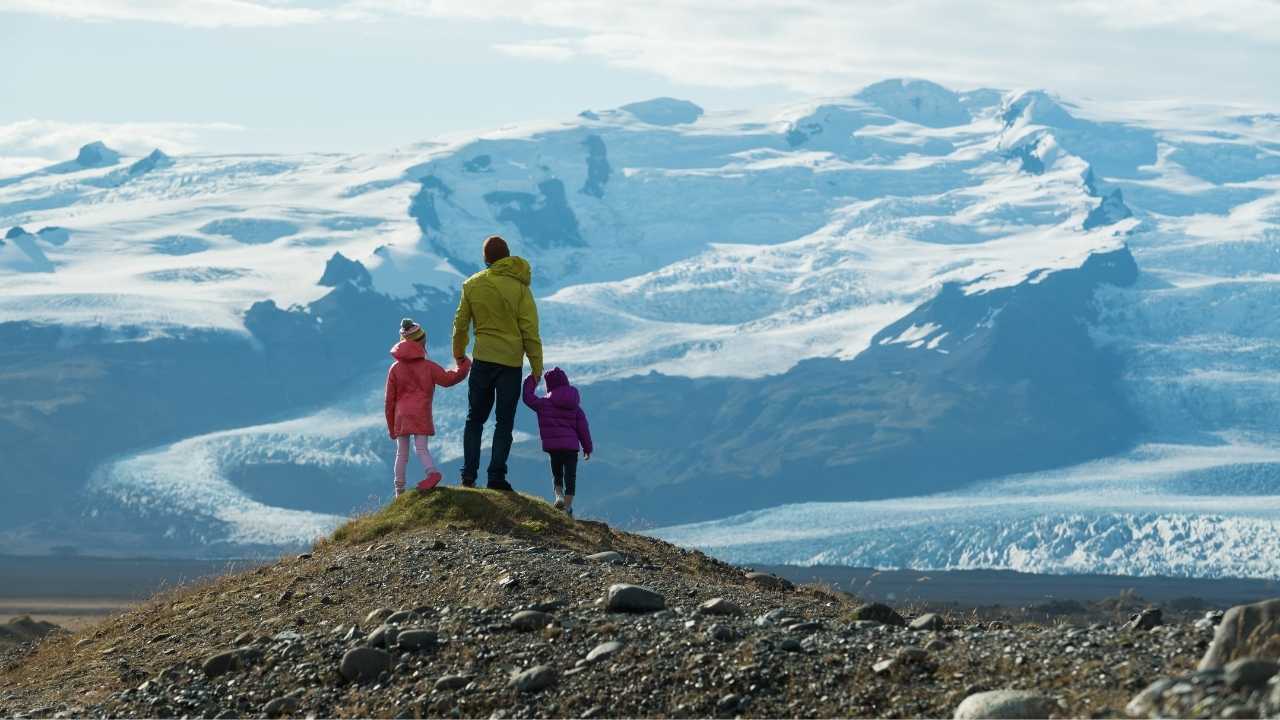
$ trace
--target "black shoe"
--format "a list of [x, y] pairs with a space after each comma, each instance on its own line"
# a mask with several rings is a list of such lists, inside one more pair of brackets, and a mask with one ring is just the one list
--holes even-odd
[[460, 483], [461, 487], [468, 488], [476, 488], [476, 483], [474, 479], [469, 479], [463, 478]]
[[514, 488], [509, 483], [504, 480], [494, 480], [492, 479], [487, 482], [487, 489], [492, 490], [506, 492], [514, 492]]

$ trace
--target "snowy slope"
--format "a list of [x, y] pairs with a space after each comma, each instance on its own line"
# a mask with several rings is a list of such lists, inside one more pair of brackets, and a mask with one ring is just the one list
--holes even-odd
[[[956, 93], [929, 82], [891, 80], [846, 97], [747, 112], [706, 112], [689, 102], [661, 99], [582, 115], [570, 121], [456, 137], [373, 156], [116, 156], [106, 147], [87, 147], [76, 160], [0, 183], [0, 228], [27, 228], [0, 247], [0, 322], [106, 329], [131, 342], [210, 330], [270, 348], [284, 341], [245, 321], [251, 305], [268, 299], [287, 311], [276, 328], [340, 307], [348, 278], [372, 291], [430, 311], [439, 327], [447, 310], [422, 298], [452, 291], [476, 266], [480, 240], [496, 230], [533, 261], [548, 357], [587, 383], [649, 374], [754, 379], [786, 373], [808, 358], [853, 361], [877, 341], [927, 358], [965, 352], [971, 331], [943, 320], [881, 333], [952, 285], [981, 298], [1080, 268], [1091, 256], [1128, 249], [1141, 270], [1136, 286], [1101, 290], [1092, 334], [1099, 348], [1123, 358], [1124, 392], [1143, 422], [1146, 453], [1218, 458], [1213, 465], [1192, 463], [1156, 495], [1129, 502], [1121, 480], [1145, 462], [1127, 456], [1086, 466], [1110, 488], [1105, 495], [1044, 489], [1040, 498], [990, 504], [1012, 481], [999, 480], [931, 500], [788, 507], [662, 533], [742, 559], [1106, 571], [1264, 574], [1274, 571], [1194, 549], [1162, 566], [1156, 557], [1174, 546], [1206, 544], [1275, 530], [1266, 483], [1247, 498], [1253, 514], [1231, 514], [1232, 501], [1205, 502], [1233, 472], [1235, 451], [1270, 453], [1277, 386], [1270, 380], [1280, 215], [1280, 125], [1271, 114], [1177, 105], [1077, 106], [1040, 91]], [[180, 543], [267, 546], [303, 542], [336, 522], [352, 499], [384, 493], [387, 451], [379, 429], [380, 348], [369, 348], [369, 369], [319, 407], [303, 399], [244, 428], [209, 419], [205, 432], [153, 448], [118, 447], [87, 482], [93, 501], [154, 519], [156, 527], [199, 527]], [[443, 393], [439, 444], [447, 461], [460, 427], [460, 397]], [[916, 542], [936, 524], [927, 507], [943, 507], [956, 532], [938, 544]], [[297, 477], [323, 477], [330, 500], [295, 498]], [[1217, 530], [1149, 538], [1168, 517]], [[1120, 529], [1145, 543], [1137, 550], [1100, 550]], [[846, 531], [871, 517], [886, 523], [855, 537]], [[800, 524], [808, 534], [792, 542], [777, 535]], [[1011, 529], [965, 533], [991, 519]], [[1202, 477], [1211, 490], [1186, 493]], [[396, 317], [359, 320], [389, 326]], [[446, 357], [438, 330], [432, 348]]]

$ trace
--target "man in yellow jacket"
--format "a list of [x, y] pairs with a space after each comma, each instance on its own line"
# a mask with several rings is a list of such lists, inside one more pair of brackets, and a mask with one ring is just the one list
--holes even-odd
[[511, 256], [506, 241], [497, 235], [485, 239], [483, 247], [486, 269], [465, 280], [453, 327], [453, 354], [460, 362], [465, 359], [471, 328], [475, 330], [474, 360], [469, 377], [468, 411], [464, 433], [464, 461], [461, 476], [463, 486], [474, 487], [478, 472], [483, 428], [496, 404], [496, 418], [487, 483], [489, 489], [513, 491], [506, 478], [515, 414], [521, 394], [524, 357], [528, 357], [534, 376], [540, 379], [544, 370], [536, 304], [530, 289], [531, 267], [525, 259]]

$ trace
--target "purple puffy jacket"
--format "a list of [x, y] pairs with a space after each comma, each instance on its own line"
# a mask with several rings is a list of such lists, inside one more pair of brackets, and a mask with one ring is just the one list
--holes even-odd
[[533, 374], [526, 378], [523, 387], [523, 401], [537, 414], [540, 434], [544, 451], [559, 450], [578, 451], [580, 447], [587, 454], [594, 452], [587, 417], [579, 405], [580, 397], [578, 390], [569, 383], [566, 373], [557, 366], [546, 373], [545, 380], [548, 390], [547, 397], [538, 397], [535, 392], [536, 384]]

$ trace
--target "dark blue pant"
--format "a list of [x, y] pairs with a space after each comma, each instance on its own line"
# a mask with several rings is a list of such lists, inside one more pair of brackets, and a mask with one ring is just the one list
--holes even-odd
[[483, 428], [496, 404], [496, 419], [491, 452], [491, 459], [487, 472], [489, 483], [504, 482], [507, 474], [507, 462], [512, 444], [512, 434], [516, 410], [522, 390], [522, 368], [506, 366], [477, 359], [473, 364], [469, 377], [469, 402], [464, 434], [464, 462], [461, 475], [464, 482], [474, 482], [478, 474]]
[[550, 460], [554, 484], [564, 488], [564, 494], [570, 496], [575, 495], [576, 487], [576, 477], [578, 457], [578, 451], [562, 450], [553, 450], [548, 452]]

